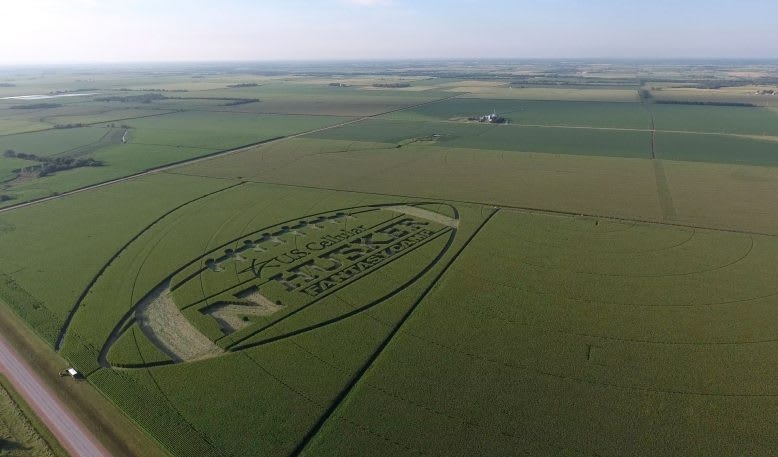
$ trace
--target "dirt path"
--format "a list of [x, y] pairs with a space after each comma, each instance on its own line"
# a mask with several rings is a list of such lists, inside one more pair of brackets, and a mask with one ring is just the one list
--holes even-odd
[[656, 182], [658, 197], [662, 214], [662, 218], [664, 222], [676, 220], [677, 216], [668, 180], [661, 160], [653, 160], [655, 178]]
[[109, 457], [110, 455], [94, 437], [43, 383], [0, 334], [0, 370], [29, 405], [35, 413], [72, 457]]
[[641, 91], [638, 91], [641, 105], [646, 111], [650, 119], [650, 132], [651, 136], [650, 143], [650, 158], [653, 164], [655, 178], [658, 198], [662, 216], [662, 221], [667, 222], [674, 221], [677, 217], [668, 180], [665, 171], [662, 160], [658, 159], [656, 153], [656, 135], [657, 131], [656, 126], [655, 115]]

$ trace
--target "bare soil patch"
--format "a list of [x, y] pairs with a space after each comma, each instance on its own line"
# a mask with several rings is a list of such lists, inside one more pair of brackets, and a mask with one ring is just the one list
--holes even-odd
[[193, 326], [178, 308], [170, 295], [168, 280], [146, 296], [139, 305], [135, 313], [137, 321], [143, 333], [166, 354], [176, 361], [191, 361], [203, 359], [221, 355], [224, 351], [216, 345]]

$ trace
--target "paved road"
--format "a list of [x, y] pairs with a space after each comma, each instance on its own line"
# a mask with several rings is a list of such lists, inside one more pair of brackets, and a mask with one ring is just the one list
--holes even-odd
[[96, 439], [43, 383], [32, 370], [11, 347], [0, 334], [0, 370], [10, 381], [13, 386], [22, 396], [41, 420], [49, 429], [71, 456], [76, 457], [109, 457], [110, 455], [99, 443]]

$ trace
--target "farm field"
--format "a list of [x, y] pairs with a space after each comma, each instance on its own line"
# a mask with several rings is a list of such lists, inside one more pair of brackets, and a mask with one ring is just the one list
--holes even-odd
[[657, 130], [674, 130], [700, 132], [776, 136], [778, 132], [778, 114], [765, 108], [756, 107], [675, 105], [666, 105], [654, 104], [650, 108], [655, 117]]
[[590, 129], [547, 127], [526, 127], [518, 125], [490, 125], [430, 122], [386, 121], [369, 120], [362, 123], [350, 125], [313, 134], [315, 138], [390, 143], [407, 143], [419, 141], [426, 141], [437, 144], [445, 148], [472, 148], [502, 150], [512, 150], [526, 152], [545, 152], [561, 154], [594, 155], [625, 157], [644, 157], [650, 154], [650, 136], [648, 131], [631, 131], [623, 130], [605, 131]]
[[[525, 63], [399, 65], [374, 63], [345, 67], [321, 64], [239, 68], [198, 66], [145, 73], [116, 70], [90, 74], [87, 85], [77, 69], [35, 78], [0, 72], [15, 87], [0, 87], [0, 97], [89, 89], [95, 95], [37, 100], [0, 99], [0, 150], [0, 196], [0, 304], [17, 314], [49, 348], [78, 370], [89, 384], [174, 457], [194, 456], [528, 455], [541, 456], [771, 455], [778, 448], [773, 367], [778, 355], [774, 327], [778, 290], [778, 117], [769, 109], [732, 102], [729, 94], [745, 78], [730, 68]], [[729, 80], [718, 99], [683, 98], [680, 87], [699, 90]], [[507, 120], [506, 125], [467, 119], [493, 113]], [[79, 159], [99, 161], [99, 165], [53, 168]], [[60, 107], [11, 109], [22, 103], [56, 103]]]
[[405, 110], [383, 116], [383, 118], [395, 120], [426, 121], [465, 121], [468, 117], [496, 112], [510, 119], [511, 124], [527, 125], [617, 128], [646, 130], [650, 128], [650, 117], [646, 110], [637, 103], [587, 102], [551, 100], [547, 101], [490, 99], [485, 98], [457, 98], [409, 110]]
[[[7, 206], [41, 198], [142, 172], [146, 170], [227, 150], [350, 121], [351, 117], [244, 113], [225, 111], [224, 104], [250, 102], [246, 99], [212, 96], [191, 100], [167, 97], [154, 92], [137, 95], [133, 92], [121, 91], [107, 94], [93, 94], [87, 97], [72, 97], [67, 104], [56, 108], [18, 109], [32, 123], [36, 116], [41, 116], [35, 124], [25, 124], [25, 118], [10, 117], [6, 125], [1, 114], [0, 121], [0, 192], [4, 197], [0, 205]], [[0, 102], [0, 112], [10, 112], [14, 109], [3, 110], [3, 103], [26, 103], [33, 107], [41, 105], [36, 101], [5, 100]], [[43, 174], [39, 171], [48, 162], [56, 165], [56, 172]], [[91, 165], [79, 165], [77, 160], [91, 160]], [[27, 125], [31, 131], [16, 128], [20, 125]]]
[[[739, 437], [774, 394], [768, 372], [750, 369], [755, 359], [770, 358], [774, 345], [770, 315], [778, 291], [773, 280], [776, 239], [628, 223], [500, 211], [473, 241], [379, 360], [355, 387], [349, 402], [339, 407], [304, 455], [359, 455], [363, 448], [380, 454], [491, 455], [715, 455], [741, 452], [768, 455], [777, 443], [768, 436], [744, 444]], [[594, 420], [614, 416], [629, 417], [629, 421]], [[709, 411], [702, 419], [691, 411]], [[680, 428], [686, 436], [673, 439]], [[635, 430], [652, 430], [644, 436]]]
[[479, 98], [517, 100], [539, 100], [556, 101], [560, 100], [571, 101], [617, 102], [635, 102], [639, 100], [635, 90], [631, 88], [601, 88], [579, 87], [575, 88], [543, 87], [506, 87], [486, 88], [467, 86], [459, 86], [450, 90], [467, 92], [462, 98]]

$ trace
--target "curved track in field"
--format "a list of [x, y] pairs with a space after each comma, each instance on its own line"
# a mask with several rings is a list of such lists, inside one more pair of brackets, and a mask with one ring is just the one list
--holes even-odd
[[161, 221], [179, 210], [187, 206], [219, 193], [223, 192], [244, 184], [245, 183], [241, 182], [198, 197], [182, 204], [166, 212], [142, 229], [118, 250], [113, 255], [103, 266], [87, 285], [84, 289], [74, 305], [69, 312], [55, 344], [55, 348], [58, 352], [64, 343], [64, 339], [69, 330], [73, 320], [88, 292], [107, 269], [121, 254], [139, 238]]

